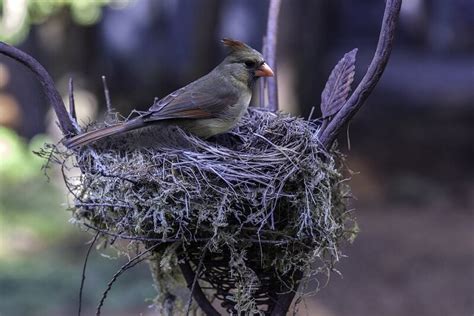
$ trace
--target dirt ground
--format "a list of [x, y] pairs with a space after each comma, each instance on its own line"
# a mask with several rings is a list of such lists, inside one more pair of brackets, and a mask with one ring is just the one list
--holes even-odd
[[330, 316], [348, 315], [355, 316], [361, 315], [408, 316], [474, 316], [474, 236], [473, 213], [468, 210], [400, 208], [379, 210], [373, 209], [356, 211], [361, 231], [354, 244], [346, 248], [347, 257], [337, 266], [344, 276], [333, 275], [329, 285], [321, 290], [315, 297], [306, 300], [306, 308], [301, 304], [299, 315]]

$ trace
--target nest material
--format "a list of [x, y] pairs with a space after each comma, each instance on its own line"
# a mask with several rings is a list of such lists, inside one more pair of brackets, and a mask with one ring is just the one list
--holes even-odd
[[307, 279], [322, 271], [329, 271], [341, 255], [339, 246], [342, 241], [353, 238], [355, 232], [351, 216], [346, 207], [349, 190], [341, 173], [342, 159], [336, 152], [326, 153], [317, 141], [318, 124], [313, 121], [252, 109], [233, 132], [208, 140], [198, 139], [179, 130], [154, 132], [142, 131], [110, 139], [75, 153], [57, 147], [53, 148], [55, 160], [65, 166], [70, 162], [82, 172], [77, 179], [66, 175], [68, 186], [74, 197], [73, 216], [80, 221], [103, 231], [128, 236], [146, 243], [158, 239], [163, 241], [163, 247], [154, 250], [159, 258], [155, 274], [164, 273], [163, 256], [180, 252], [182, 257], [194, 264], [200, 279], [207, 282], [214, 290], [213, 294], [223, 300], [228, 311], [252, 313], [262, 309], [277, 292], [295, 290], [303, 272]]

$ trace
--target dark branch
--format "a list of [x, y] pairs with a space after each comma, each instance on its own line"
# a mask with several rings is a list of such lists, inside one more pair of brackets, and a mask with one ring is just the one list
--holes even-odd
[[192, 302], [193, 293], [194, 293], [197, 284], [199, 287], [198, 278], [201, 272], [203, 262], [207, 252], [207, 246], [202, 253], [201, 256], [194, 278], [192, 285], [190, 289], [190, 295], [188, 301], [187, 305], [186, 303], [186, 308], [185, 315], [188, 316]]
[[179, 266], [184, 277], [186, 282], [187, 286], [192, 293], [193, 296], [199, 306], [207, 316], [220, 316], [220, 314], [212, 305], [207, 298], [203, 291], [198, 282], [194, 283], [195, 278], [197, 277], [191, 267], [188, 261], [183, 254], [180, 259]]
[[274, 112], [278, 110], [278, 99], [277, 78], [276, 55], [277, 42], [278, 24], [278, 18], [280, 10], [281, 0], [270, 0], [268, 15], [266, 39], [264, 54], [267, 64], [273, 69], [275, 76], [273, 77], [267, 78], [268, 88], [268, 93], [269, 109]]
[[278, 295], [278, 297], [274, 305], [273, 309], [271, 313], [271, 316], [285, 316], [287, 315], [290, 308], [292, 302], [296, 293], [296, 291], [290, 291], [290, 292]]
[[39, 62], [29, 55], [22, 51], [5, 43], [0, 41], [0, 53], [9, 57], [19, 62], [27, 67], [34, 73], [35, 73], [43, 87], [44, 92], [49, 103], [53, 106], [59, 121], [60, 127], [64, 135], [68, 135], [77, 134], [78, 132], [71, 117], [67, 111], [60, 95], [54, 85], [54, 83], [51, 77], [45, 69]]
[[81, 133], [81, 128], [78, 123], [75, 105], [74, 92], [74, 86], [73, 79], [69, 78], [68, 94], [69, 96], [69, 114], [73, 125], [77, 132], [77, 133]]
[[77, 117], [75, 108], [74, 91], [73, 79], [71, 78], [69, 78], [68, 92], [69, 98], [69, 112], [72, 119], [77, 123]]
[[270, 315], [273, 316], [286, 316], [296, 293], [301, 279], [303, 278], [303, 273], [298, 270], [293, 272], [293, 274], [288, 278], [292, 279], [291, 286], [293, 288], [285, 288], [285, 285], [281, 284], [281, 289], [282, 293], [277, 294], [273, 303], [273, 307], [272, 307]]
[[375, 54], [364, 77], [351, 96], [322, 133], [320, 140], [322, 144], [325, 148], [329, 148], [345, 124], [347, 124], [363, 104], [371, 93], [381, 77], [389, 58], [392, 48], [393, 40], [399, 15], [402, 0], [387, 0], [379, 38]]

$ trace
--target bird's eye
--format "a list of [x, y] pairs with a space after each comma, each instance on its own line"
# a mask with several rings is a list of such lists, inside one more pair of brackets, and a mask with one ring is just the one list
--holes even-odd
[[245, 64], [247, 68], [253, 68], [256, 64], [256, 62], [254, 61], [249, 60], [245, 61]]

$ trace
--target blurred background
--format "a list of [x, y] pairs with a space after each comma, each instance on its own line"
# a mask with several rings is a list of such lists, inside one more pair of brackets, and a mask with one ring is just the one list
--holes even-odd
[[[346, 256], [338, 266], [343, 276], [333, 275], [328, 285], [299, 308], [301, 315], [335, 316], [342, 315], [474, 315], [474, 0], [404, 0], [399, 28], [392, 57], [379, 85], [338, 142], [348, 157], [348, 165], [354, 172], [352, 186], [356, 199], [353, 203], [361, 231], [354, 244], [346, 247]], [[260, 50], [266, 25], [268, 1], [242, 0], [60, 0], [0, 0], [0, 40], [10, 43], [36, 57], [51, 74], [60, 92], [66, 97], [68, 77], [74, 77], [77, 112], [82, 123], [102, 118], [105, 106], [100, 75], [106, 75], [114, 107], [124, 115], [135, 109], [147, 109], [156, 97], [161, 97], [208, 72], [226, 55], [218, 40], [225, 36], [243, 40]], [[90, 236], [68, 221], [67, 198], [57, 170], [48, 170], [49, 180], [41, 169], [43, 162], [31, 152], [59, 137], [59, 129], [37, 81], [24, 67], [0, 55], [0, 315], [70, 315], [76, 312], [82, 265]], [[355, 47], [359, 48], [356, 82], [364, 75], [376, 45], [384, 4], [383, 0], [283, 0], [279, 23], [278, 62], [280, 104], [283, 111], [306, 117], [313, 106], [319, 109], [320, 95], [330, 71], [342, 55]], [[103, 310], [105, 315], [154, 315], [149, 306], [155, 294], [147, 265], [143, 264], [122, 277], [114, 286]], [[90, 259], [84, 295], [85, 315], [92, 314], [107, 283], [123, 261], [113, 251], [93, 252]]]

